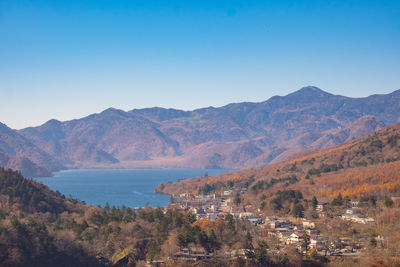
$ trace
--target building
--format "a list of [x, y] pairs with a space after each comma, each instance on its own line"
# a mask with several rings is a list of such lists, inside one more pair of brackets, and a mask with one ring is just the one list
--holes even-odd
[[322, 202], [318, 201], [316, 208], [316, 209], [318, 212], [322, 212], [326, 211], [327, 205], [329, 203], [325, 202]]
[[302, 240], [304, 235], [303, 233], [295, 232], [291, 234], [288, 239], [288, 243], [293, 244], [299, 244]]
[[303, 219], [302, 221], [302, 225], [304, 229], [314, 229], [315, 227], [315, 223], [309, 220]]
[[362, 223], [364, 224], [369, 222], [373, 222], [375, 220], [372, 218], [366, 217], [366, 216], [360, 213], [359, 212], [357, 209], [353, 209], [353, 208], [351, 209], [347, 209], [345, 213], [340, 217], [344, 220], [352, 221], [353, 222]]

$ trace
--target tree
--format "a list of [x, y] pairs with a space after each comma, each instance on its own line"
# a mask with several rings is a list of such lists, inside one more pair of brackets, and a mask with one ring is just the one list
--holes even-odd
[[292, 211], [293, 215], [293, 216], [302, 218], [303, 217], [304, 207], [299, 203], [297, 204], [295, 204]]
[[303, 252], [307, 253], [307, 252], [309, 248], [310, 242], [310, 236], [306, 233], [308, 232], [304, 231], [303, 234], [301, 247]]
[[388, 207], [392, 207], [394, 203], [392, 199], [390, 197], [386, 196], [384, 196], [384, 200], [383, 201], [385, 206]]
[[241, 202], [240, 194], [238, 193], [237, 193], [234, 198], [234, 203], [235, 205], [239, 205]]
[[190, 224], [195, 222], [196, 220], [196, 215], [192, 212], [188, 212], [185, 217], [186, 222]]
[[260, 210], [263, 210], [266, 204], [265, 200], [264, 202], [263, 200], [260, 205]]
[[185, 224], [182, 229], [177, 238], [178, 244], [179, 247], [184, 248], [182, 247], [187, 247], [187, 245], [194, 242], [195, 241], [194, 236], [193, 230], [191, 226], [187, 224]]
[[208, 240], [209, 246], [211, 251], [215, 251], [214, 250], [219, 248], [219, 244], [217, 238], [217, 237], [213, 229], [212, 228], [209, 232], [208, 236]]
[[253, 243], [252, 245], [252, 240], [253, 240], [251, 235], [248, 231], [245, 238], [244, 246], [246, 259], [247, 258], [249, 259], [253, 259], [255, 257], [254, 248]]
[[375, 237], [371, 237], [370, 242], [369, 243], [371, 247], [376, 247], [377, 245], [377, 239], [376, 241]]
[[267, 251], [268, 247], [267, 243], [264, 241], [262, 241], [258, 243], [258, 247], [255, 250], [255, 258], [257, 262], [260, 266], [265, 266], [269, 263], [268, 258]]
[[229, 229], [234, 229], [235, 227], [234, 223], [234, 219], [232, 215], [231, 214], [227, 214], [225, 217], [225, 220]]
[[339, 193], [338, 197], [334, 198], [331, 203], [332, 206], [342, 206], [343, 204], [343, 198], [341, 193]]
[[198, 243], [203, 247], [206, 249], [209, 249], [209, 242], [207, 234], [202, 230], [198, 233], [197, 240], [198, 238]]
[[318, 206], [318, 201], [316, 197], [314, 195], [311, 202], [312, 209], [315, 210], [316, 210], [317, 204]]

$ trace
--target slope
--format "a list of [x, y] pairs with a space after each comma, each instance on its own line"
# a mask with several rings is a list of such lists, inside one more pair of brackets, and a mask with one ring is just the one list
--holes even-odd
[[30, 141], [5, 125], [0, 122], [0, 150], [1, 158], [0, 162], [3, 167], [16, 169], [22, 171], [24, 175], [31, 176], [50, 176], [52, 171], [57, 171], [65, 167], [50, 155], [39, 148]]
[[227, 189], [239, 190], [244, 189], [248, 191], [243, 195], [245, 201], [256, 205], [260, 203], [259, 196], [264, 195], [270, 198], [279, 190], [300, 190], [306, 197], [310, 198], [314, 195], [322, 199], [331, 199], [339, 195], [357, 198], [365, 195], [372, 194], [381, 196], [386, 194], [395, 195], [400, 193], [400, 123], [385, 128], [368, 136], [339, 145], [335, 147], [322, 150], [305, 151], [282, 162], [261, 167], [223, 174], [223, 175], [182, 180], [177, 183], [166, 183], [158, 186], [157, 191], [170, 194], [178, 194], [186, 192], [193, 193], [204, 192], [204, 187], [208, 188], [207, 192], [220, 192]]

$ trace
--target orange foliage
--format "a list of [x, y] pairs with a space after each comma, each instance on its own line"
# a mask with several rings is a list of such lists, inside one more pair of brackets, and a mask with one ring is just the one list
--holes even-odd
[[336, 197], [340, 193], [344, 196], [355, 196], [359, 197], [363, 195], [372, 194], [380, 194], [391, 193], [391, 194], [400, 192], [400, 162], [394, 162], [390, 163], [349, 170], [345, 172], [325, 175], [315, 179], [314, 180], [318, 187], [323, 189], [317, 192], [319, 196], [330, 198]]

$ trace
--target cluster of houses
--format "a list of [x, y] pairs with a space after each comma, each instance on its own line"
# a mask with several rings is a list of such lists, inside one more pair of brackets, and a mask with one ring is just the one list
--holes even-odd
[[[316, 227], [315, 222], [305, 219], [298, 220], [298, 222], [293, 222], [289, 220], [279, 219], [274, 216], [267, 216], [264, 227], [266, 227], [268, 236], [278, 239], [280, 243], [280, 247], [283, 247], [287, 245], [295, 246], [298, 250], [303, 251], [304, 247], [305, 246], [313, 251], [322, 255], [342, 255], [337, 252], [355, 253], [361, 248], [360, 245], [355, 243], [350, 239], [346, 237], [332, 237], [322, 236]], [[305, 241], [306, 237], [307, 241]], [[307, 242], [307, 244], [303, 243]]]
[[255, 225], [260, 224], [263, 222], [261, 213], [254, 213], [252, 205], [241, 206], [237, 206], [233, 204], [232, 194], [232, 190], [225, 190], [221, 196], [217, 196], [216, 194], [203, 196], [201, 195], [182, 194], [174, 197], [173, 203], [169, 204], [169, 207], [175, 208], [184, 212], [190, 212], [196, 215], [196, 220], [207, 218], [213, 220], [220, 218], [224, 218], [228, 214], [230, 214], [236, 218], [243, 218], [248, 220], [254, 223]]
[[[224, 218], [227, 214], [231, 214], [235, 218], [242, 218], [250, 221], [264, 232], [266, 237], [273, 238], [278, 241], [277, 250], [289, 246], [294, 246], [303, 252], [305, 239], [307, 239], [306, 249], [322, 255], [341, 256], [345, 253], [349, 256], [356, 256], [358, 251], [361, 247], [360, 244], [356, 243], [347, 237], [330, 237], [322, 236], [317, 228], [314, 221], [305, 219], [299, 219], [292, 221], [286, 218], [278, 218], [274, 216], [270, 216], [264, 217], [260, 211], [255, 209], [250, 205], [244, 206], [240, 206], [233, 204], [232, 190], [227, 190], [219, 195], [214, 194], [210, 195], [199, 195], [183, 194], [173, 197], [173, 202], [169, 206], [185, 212], [190, 212], [195, 214], [197, 220], [206, 218], [213, 220], [220, 218]], [[175, 256], [177, 258], [193, 261], [200, 259], [205, 259], [212, 256], [202, 248], [185, 248], [178, 252]], [[361, 214], [359, 209], [353, 207], [345, 212], [340, 218], [353, 222], [365, 224], [374, 220]], [[328, 203], [326, 202], [318, 202], [316, 209], [320, 216], [324, 216], [326, 212]]]

